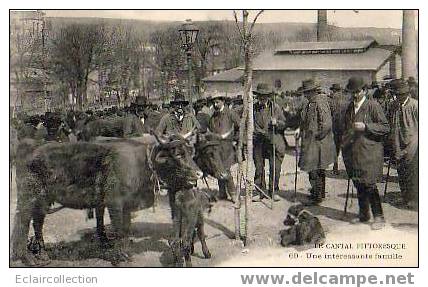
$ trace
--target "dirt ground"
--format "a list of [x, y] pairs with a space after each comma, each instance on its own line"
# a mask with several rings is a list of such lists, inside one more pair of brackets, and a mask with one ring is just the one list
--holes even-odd
[[[321, 249], [314, 250], [314, 246], [299, 248], [284, 248], [280, 246], [278, 232], [285, 227], [282, 224], [289, 206], [293, 204], [294, 192], [294, 175], [295, 161], [290, 150], [283, 162], [279, 195], [281, 200], [275, 203], [273, 211], [267, 207], [269, 202], [251, 204], [251, 209], [249, 227], [251, 238], [250, 244], [245, 247], [234, 239], [234, 209], [230, 202], [220, 201], [215, 204], [210, 214], [206, 215], [205, 227], [207, 236], [207, 243], [212, 255], [212, 259], [203, 259], [199, 241], [195, 246], [195, 253], [192, 258], [193, 266], [200, 267], [229, 266], [363, 266], [416, 266], [418, 250], [418, 212], [406, 209], [401, 204], [396, 170], [392, 169], [387, 195], [383, 204], [387, 225], [385, 229], [373, 232], [368, 225], [356, 225], [348, 222], [357, 215], [358, 203], [355, 196], [350, 201], [348, 207], [348, 216], [344, 217], [344, 207], [347, 184], [347, 180], [342, 161], [340, 175], [334, 175], [329, 170], [327, 174], [327, 198], [320, 206], [307, 208], [317, 215], [326, 231], [326, 243], [354, 243], [353, 250], [335, 249], [331, 250]], [[86, 212], [81, 210], [64, 209], [46, 217], [44, 232], [46, 247], [52, 261], [47, 267], [111, 267], [110, 262], [100, 258], [105, 258], [94, 239], [95, 221], [86, 219]], [[136, 212], [133, 217], [131, 244], [128, 251], [132, 256], [132, 262], [120, 263], [120, 267], [170, 267], [172, 262], [172, 256], [167, 241], [171, 231], [170, 212], [166, 196], [162, 196], [156, 207]], [[365, 251], [384, 254], [400, 253], [403, 259], [353, 260], [333, 260], [307, 259], [308, 253], [352, 252], [356, 253]], [[405, 250], [354, 250], [357, 242], [380, 242], [403, 243], [407, 246]], [[297, 201], [305, 201], [309, 186], [308, 175], [299, 171]], [[16, 184], [12, 181], [10, 210], [12, 230], [16, 205]], [[210, 179], [209, 184], [212, 189], [218, 188], [215, 181]], [[384, 190], [384, 182], [377, 185], [382, 195]], [[21, 262], [11, 262], [11, 266], [22, 266]], [[290, 259], [296, 252], [298, 258]], [[198, 186], [205, 187], [201, 181]], [[105, 224], [109, 224], [108, 215]]]

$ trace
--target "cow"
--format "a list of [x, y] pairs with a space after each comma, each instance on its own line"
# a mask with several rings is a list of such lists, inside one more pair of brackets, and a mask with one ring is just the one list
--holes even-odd
[[[194, 148], [180, 135], [173, 135], [168, 138], [169, 142], [165, 144], [160, 138], [156, 137], [161, 144], [154, 148], [153, 156], [152, 160], [154, 168], [161, 179], [168, 188], [168, 193], [172, 216], [174, 233], [172, 238], [169, 242], [174, 258], [174, 262], [177, 267], [182, 267], [184, 258], [187, 268], [192, 266], [190, 255], [194, 253], [194, 241], [197, 234], [201, 243], [203, 253], [205, 258], [211, 258], [211, 254], [206, 243], [204, 229], [204, 211], [210, 209], [213, 199], [212, 195], [195, 188], [197, 182], [191, 182], [183, 180], [189, 176], [173, 167], [176, 165], [172, 162], [165, 161], [165, 159], [172, 158], [188, 158], [184, 161], [191, 164], [192, 169], [198, 170], [198, 175], [200, 179], [203, 174], [191, 157]], [[182, 146], [186, 149], [176, 149], [175, 146]], [[169, 154], [172, 152], [176, 154]]]
[[106, 119], [97, 119], [90, 122], [83, 126], [78, 133], [78, 140], [90, 141], [99, 136], [106, 137], [118, 137], [122, 138], [124, 137], [139, 136], [143, 135], [143, 129], [142, 124], [138, 118], [134, 115], [128, 115], [125, 117], [117, 117]]
[[209, 175], [219, 180], [227, 180], [231, 176], [229, 171], [231, 166], [237, 162], [236, 153], [234, 147], [225, 149], [224, 144], [221, 140], [212, 139], [209, 135], [204, 136], [200, 135], [198, 141], [195, 146], [196, 153], [194, 158], [196, 163], [201, 169], [205, 175]]
[[[195, 166], [187, 149], [180, 142], [157, 144], [152, 136], [129, 139], [111, 138], [99, 138], [92, 142], [61, 143], [51, 142], [37, 147], [30, 138], [26, 145], [22, 144], [18, 151], [17, 178], [18, 198], [14, 229], [12, 236], [12, 259], [20, 259], [25, 265], [36, 266], [46, 264], [50, 261], [44, 250], [43, 235], [43, 227], [45, 216], [50, 212], [52, 203], [58, 203], [63, 207], [78, 209], [96, 209], [96, 233], [102, 248], [113, 248], [110, 260], [114, 265], [128, 259], [128, 255], [122, 250], [131, 225], [131, 211], [152, 206], [154, 202], [154, 187], [156, 174], [164, 175], [153, 168], [168, 167], [170, 172], [177, 175], [173, 183], [182, 189], [194, 186], [201, 173]], [[104, 211], [107, 206], [109, 212], [113, 229], [113, 241], [108, 238], [104, 226]], [[26, 245], [31, 220], [33, 220], [35, 235], [28, 247]], [[168, 177], [162, 179], [172, 183]]]

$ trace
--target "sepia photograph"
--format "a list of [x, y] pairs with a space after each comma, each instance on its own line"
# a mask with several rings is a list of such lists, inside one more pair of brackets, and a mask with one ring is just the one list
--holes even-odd
[[9, 268], [26, 267], [286, 267], [419, 267], [419, 10], [47, 10], [9, 10]]

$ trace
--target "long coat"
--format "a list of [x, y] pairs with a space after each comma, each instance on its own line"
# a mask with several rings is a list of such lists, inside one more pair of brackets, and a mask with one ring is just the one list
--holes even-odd
[[330, 106], [332, 115], [333, 127], [333, 133], [336, 135], [341, 136], [345, 129], [345, 117], [347, 109], [352, 100], [352, 96], [347, 93], [343, 93], [339, 91], [334, 93], [330, 98]]
[[326, 169], [335, 159], [335, 146], [333, 138], [331, 113], [326, 94], [319, 94], [310, 98], [306, 105], [302, 110], [301, 115], [301, 123], [300, 127], [301, 133], [301, 149], [299, 161], [299, 167], [303, 170], [307, 172], [318, 169]]
[[273, 134], [271, 128], [269, 124], [272, 118], [272, 112], [271, 107], [272, 103], [262, 106], [259, 105], [255, 107], [254, 116], [254, 142], [266, 142], [270, 145], [275, 144], [275, 152], [277, 156], [284, 157], [286, 149], [286, 145], [284, 135], [284, 131], [286, 127], [286, 120], [284, 116], [283, 112], [280, 106], [276, 104], [274, 108], [273, 113], [277, 120], [277, 124], [275, 128], [275, 133]]
[[418, 101], [410, 97], [405, 105], [397, 104], [392, 112], [392, 121], [391, 132], [394, 154], [395, 158], [399, 160], [404, 160], [411, 161], [415, 155], [418, 149], [418, 124], [419, 120], [418, 105]]
[[[383, 143], [385, 136], [390, 132], [389, 124], [379, 103], [376, 100], [366, 99], [356, 114], [355, 114], [353, 101], [348, 107], [345, 118], [345, 126], [346, 128], [343, 140], [343, 157], [348, 175], [354, 180], [362, 183], [373, 184], [381, 180], [383, 172]], [[353, 126], [354, 122], [363, 122], [366, 126], [365, 131], [359, 132], [354, 131]]]
[[225, 106], [223, 110], [214, 112], [208, 123], [208, 128], [210, 132], [220, 136], [229, 132], [231, 133], [224, 139], [219, 139], [220, 144], [219, 151], [224, 165], [227, 169], [231, 167], [236, 161], [236, 157], [235, 150], [233, 145], [233, 141], [238, 133], [239, 125], [239, 120], [235, 113]]

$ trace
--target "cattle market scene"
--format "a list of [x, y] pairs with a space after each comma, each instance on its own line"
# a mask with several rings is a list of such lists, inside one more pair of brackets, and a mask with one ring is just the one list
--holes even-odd
[[10, 10], [10, 17], [9, 184], [10, 192], [10, 267], [17, 267], [332, 267], [417, 267], [419, 255], [419, 217], [418, 10], [108, 10]]

